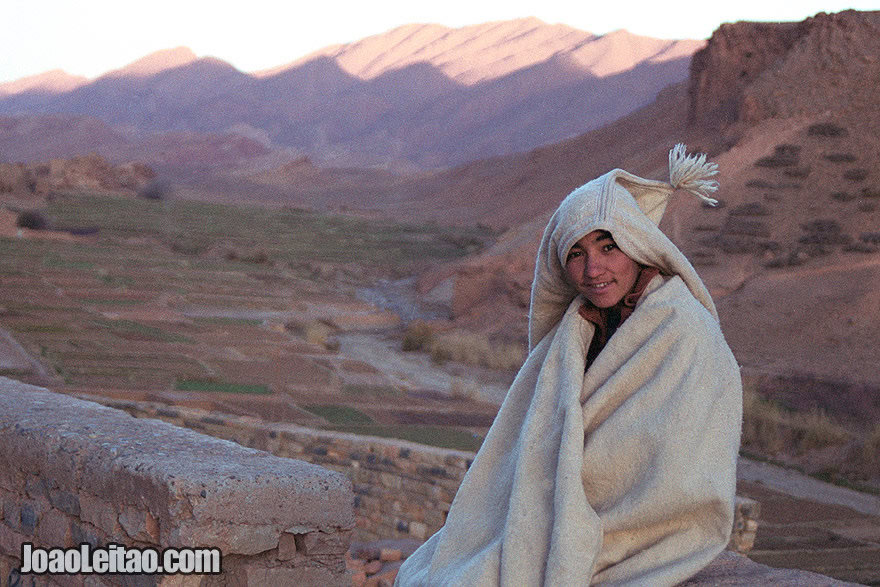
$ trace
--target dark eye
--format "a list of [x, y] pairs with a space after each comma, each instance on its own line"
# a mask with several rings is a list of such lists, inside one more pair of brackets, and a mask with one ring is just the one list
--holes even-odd
[[611, 243], [605, 244], [601, 249], [605, 252], [610, 252], [610, 251], [618, 248], [616, 244], [617, 243]]
[[579, 256], [583, 253], [582, 252], [578, 250], [570, 250], [566, 258], [566, 263]]

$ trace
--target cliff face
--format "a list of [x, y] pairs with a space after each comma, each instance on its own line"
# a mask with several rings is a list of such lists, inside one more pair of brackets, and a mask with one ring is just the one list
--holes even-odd
[[[857, 12], [851, 10], [830, 15], [823, 13], [799, 23], [761, 23], [743, 22], [722, 25], [711, 37], [706, 47], [696, 53], [692, 59], [689, 86], [690, 104], [688, 118], [690, 125], [701, 124], [724, 130], [736, 124], [750, 126], [768, 118], [822, 114], [832, 103], [837, 108], [847, 108], [866, 97], [865, 90], [875, 87], [880, 75], [880, 12]], [[872, 81], [860, 87], [851, 83], [859, 79]]]

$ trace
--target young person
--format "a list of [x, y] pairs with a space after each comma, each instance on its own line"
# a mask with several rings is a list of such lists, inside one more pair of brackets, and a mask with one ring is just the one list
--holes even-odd
[[561, 204], [547, 226], [537, 257], [529, 316], [529, 353], [453, 502], [445, 525], [405, 562], [398, 573], [398, 585], [579, 585], [596, 584], [671, 585], [687, 579], [713, 560], [727, 544], [733, 523], [736, 461], [741, 427], [741, 383], [738, 366], [719, 328], [717, 312], [708, 291], [687, 259], [657, 227], [670, 195], [679, 187], [709, 202], [717, 167], [701, 157], [687, 156], [682, 144], [670, 151], [670, 183], [650, 181], [616, 169], [576, 189]]

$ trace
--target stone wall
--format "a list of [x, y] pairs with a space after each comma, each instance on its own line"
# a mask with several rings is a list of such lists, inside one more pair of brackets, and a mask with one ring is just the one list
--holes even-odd
[[222, 415], [194, 408], [174, 407], [146, 402], [134, 402], [95, 398], [105, 404], [125, 411], [138, 417], [155, 418], [284, 457], [302, 460], [344, 473], [353, 482], [356, 519], [355, 538], [361, 540], [410, 537], [423, 541], [443, 525], [451, 502], [474, 456], [469, 452], [438, 448], [400, 440], [372, 437], [308, 428], [291, 424], [267, 422], [246, 416]]
[[351, 483], [344, 475], [307, 463], [286, 459], [159, 421], [134, 418], [120, 411], [0, 377], [0, 576], [3, 585], [33, 585], [34, 576], [17, 576], [24, 541], [43, 548], [117, 544], [142, 548], [215, 547], [221, 549], [223, 575], [192, 577], [151, 575], [135, 579], [121, 575], [40, 576], [38, 584], [88, 585], [123, 584], [151, 585], [350, 584], [344, 561], [354, 523]]
[[[244, 416], [221, 415], [193, 408], [171, 407], [161, 404], [103, 399], [99, 400], [139, 417], [156, 418], [283, 456], [308, 461], [346, 474], [352, 481], [355, 494], [356, 527], [354, 536], [357, 541], [408, 537], [423, 540], [438, 530], [443, 524], [455, 493], [474, 457], [474, 453], [426, 446], [401, 440], [371, 437], [314, 429], [288, 424], [267, 422]], [[753, 500], [738, 497], [733, 534], [729, 548], [743, 553], [752, 548], [758, 523], [759, 505]]]

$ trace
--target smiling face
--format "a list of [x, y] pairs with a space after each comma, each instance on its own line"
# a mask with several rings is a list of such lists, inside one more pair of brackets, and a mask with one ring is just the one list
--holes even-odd
[[566, 278], [572, 286], [596, 307], [607, 308], [615, 305], [627, 294], [631, 291], [638, 277], [640, 269], [639, 265], [618, 248], [609, 232], [602, 230], [596, 230], [583, 237], [573, 245], [567, 255], [565, 266]]

